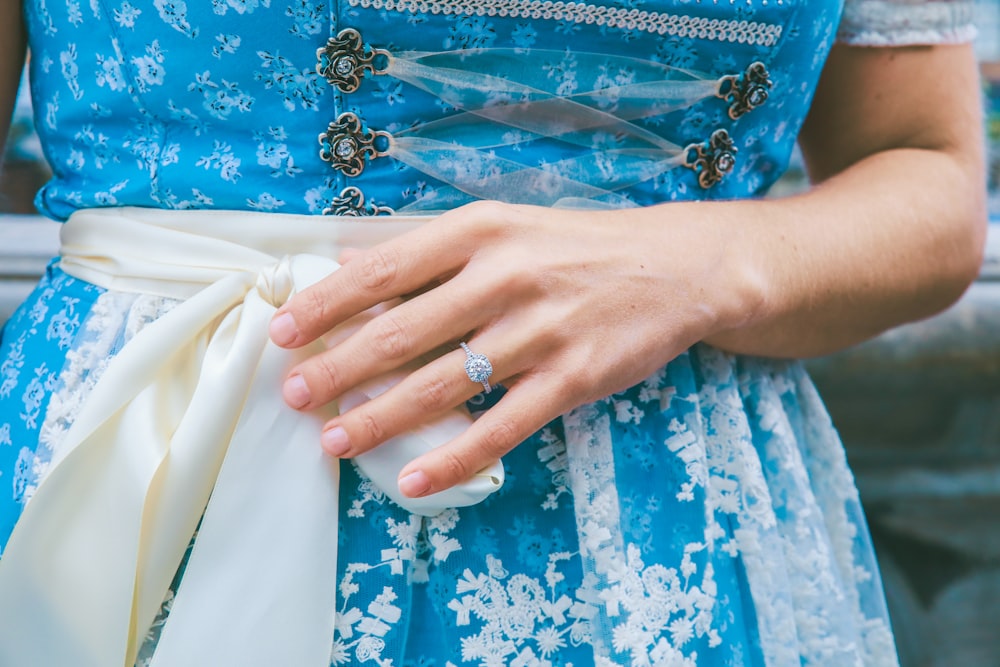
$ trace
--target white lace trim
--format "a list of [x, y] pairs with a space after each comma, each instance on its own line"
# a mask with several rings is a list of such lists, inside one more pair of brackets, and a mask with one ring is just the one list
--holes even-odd
[[864, 665], [895, 665], [897, 660], [891, 629], [883, 620], [887, 612], [883, 602], [885, 598], [877, 572], [877, 564], [872, 560], [870, 551], [854, 549], [866, 522], [860, 511], [860, 497], [843, 448], [815, 386], [801, 367], [796, 365], [788, 374], [804, 416], [804, 437], [800, 439], [803, 455], [811, 482], [815, 487], [842, 581], [839, 588], [846, 592], [848, 605], [861, 639], [858, 651]]
[[[690, 428], [699, 436], [704, 453], [707, 528], [713, 532], [714, 547], [742, 559], [755, 607], [761, 650], [768, 667], [792, 667], [800, 664], [802, 657], [797, 622], [798, 610], [790, 591], [794, 584], [773, 508], [774, 503], [751, 439], [747, 412], [737, 389], [733, 357], [708, 346], [699, 346], [694, 353], [703, 377], [703, 384], [698, 394], [687, 399], [697, 405]], [[731, 516], [738, 523], [731, 539], [727, 539], [716, 517]], [[778, 415], [771, 414], [762, 425], [767, 430], [777, 421]]]
[[588, 404], [563, 417], [570, 484], [573, 491], [581, 560], [584, 574], [582, 588], [577, 594], [577, 598], [587, 600], [593, 611], [588, 616], [590, 631], [588, 639], [593, 646], [596, 665], [611, 664], [611, 648], [603, 639], [613, 636], [613, 626], [601, 600], [601, 592], [610, 577], [611, 570], [625, 564], [625, 550], [619, 523], [620, 512], [610, 431], [610, 419], [606, 416], [601, 416], [593, 405]]
[[[756, 396], [755, 418], [761, 430], [766, 483], [772, 494], [774, 511], [783, 516], [772, 529], [741, 523], [747, 529], [740, 543], [757, 611], [773, 630], [768, 638], [762, 630], [762, 644], [770, 664], [831, 664], [861, 667], [894, 667], [898, 665], [875, 568], [867, 548], [855, 548], [867, 544], [857, 491], [841, 444], [811, 381], [799, 365], [791, 364], [771, 368], [749, 360], [738, 381], [743, 397]], [[763, 561], [754, 557], [764, 543], [784, 545], [782, 552], [771, 551]], [[786, 580], [778, 582], [761, 565], [782, 573]], [[786, 412], [782, 401], [792, 400], [799, 409]], [[743, 538], [752, 535], [753, 549]], [[788, 617], [774, 613], [781, 608]]]
[[[701, 345], [692, 354], [702, 380], [697, 394], [671, 397], [694, 409], [678, 411], [664, 444], [683, 463], [689, 479], [677, 488], [677, 500], [693, 501], [698, 487], [705, 493], [705, 540], [687, 544], [679, 569], [663, 570], [660, 564], [645, 565], [640, 548], [624, 539], [616, 480], [610, 418], [594, 405], [583, 406], [563, 418], [585, 583], [576, 596], [594, 607], [588, 616], [597, 665], [612, 665], [625, 654], [632, 665], [695, 666], [698, 656], [687, 653], [691, 645], [673, 636], [675, 628], [687, 623], [713, 647], [721, 641], [710, 599], [717, 593], [711, 559], [702, 569], [692, 556], [703, 551], [742, 559], [757, 616], [761, 650], [768, 667], [795, 667], [806, 664], [852, 667], [899, 667], [856, 492], [840, 442], [810, 382], [798, 365], [743, 360]], [[662, 608], [664, 595], [677, 603], [671, 609], [686, 610], [681, 616], [657, 615], [649, 602], [655, 598]], [[618, 422], [630, 422], [630, 402], [620, 401], [612, 404]], [[721, 522], [734, 522], [731, 538]], [[601, 645], [601, 637], [611, 637], [612, 646]], [[649, 382], [650, 389], [662, 385], [662, 379]]]
[[751, 21], [714, 19], [656, 12], [558, 0], [349, 0], [349, 6], [411, 13], [525, 18], [564, 21], [696, 39], [767, 46], [776, 44], [782, 33], [782, 25]]
[[107, 367], [110, 358], [140, 330], [172, 308], [178, 302], [161, 297], [112, 291], [107, 291], [97, 298], [85, 322], [80, 341], [67, 353], [66, 362], [58, 379], [58, 387], [52, 394], [39, 435], [39, 443], [32, 462], [32, 480], [25, 489], [25, 502], [29, 500], [49, 471], [51, 460], [57, 458], [66, 433]]
[[846, 0], [842, 19], [838, 32], [838, 42], [859, 46], [899, 46], [920, 44], [958, 43], [971, 42], [975, 37], [975, 3], [971, 0]]

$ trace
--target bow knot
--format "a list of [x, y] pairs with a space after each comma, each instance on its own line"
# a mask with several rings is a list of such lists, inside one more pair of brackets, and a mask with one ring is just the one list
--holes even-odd
[[258, 272], [255, 289], [264, 302], [276, 308], [281, 307], [294, 293], [296, 285], [292, 267], [294, 260], [293, 256], [285, 255], [276, 263], [266, 266]]

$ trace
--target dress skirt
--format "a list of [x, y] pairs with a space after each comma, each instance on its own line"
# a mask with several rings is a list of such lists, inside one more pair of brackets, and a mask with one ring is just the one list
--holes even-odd
[[[696, 667], [889, 666], [897, 663], [880, 580], [857, 491], [840, 441], [813, 386], [800, 364], [732, 355], [698, 344], [637, 386], [561, 416], [504, 457], [506, 484], [483, 502], [428, 517], [407, 513], [346, 460], [341, 462], [340, 519], [336, 620], [330, 635], [330, 665], [374, 664], [382, 667], [656, 665]], [[177, 304], [173, 299], [104, 289], [65, 274], [54, 262], [38, 286], [4, 327], [0, 349], [0, 541], [3, 545], [47, 470], [50, 458], [109, 361], [139, 332]], [[137, 665], [149, 665], [185, 568], [182, 564], [138, 655]]]

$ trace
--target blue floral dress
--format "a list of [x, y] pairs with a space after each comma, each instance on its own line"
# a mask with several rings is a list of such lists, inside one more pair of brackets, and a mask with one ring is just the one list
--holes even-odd
[[[81, 208], [127, 205], [171, 209], [225, 209], [363, 216], [434, 212], [486, 197], [551, 206], [624, 207], [674, 200], [747, 198], [763, 195], [785, 169], [827, 53], [836, 39], [867, 45], [968, 40], [972, 3], [875, 0], [712, 0], [191, 0], [25, 0], [36, 125], [54, 174], [37, 196], [39, 210], [60, 221]], [[888, 666], [897, 662], [872, 547], [842, 445], [800, 364], [734, 356], [699, 344], [632, 389], [577, 409], [548, 425], [505, 458], [507, 484], [483, 503], [427, 518], [409, 514], [344, 462], [338, 612], [330, 637], [331, 665], [371, 664], [383, 667], [654, 665], [714, 667], [803, 665]], [[168, 299], [101, 289], [62, 273], [56, 263], [5, 327], [0, 342], [0, 548], [47, 470], [52, 453], [107, 363], [137, 332], [172, 306]], [[147, 665], [169, 611], [172, 589], [138, 656]]]

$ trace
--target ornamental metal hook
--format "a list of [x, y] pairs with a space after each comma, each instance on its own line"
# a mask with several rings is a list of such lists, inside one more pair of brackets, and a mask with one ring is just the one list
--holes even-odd
[[326, 131], [318, 135], [320, 147], [320, 157], [325, 161], [330, 162], [332, 167], [352, 178], [362, 173], [369, 158], [375, 158], [386, 154], [386, 151], [376, 146], [376, 142], [384, 143], [387, 147], [392, 135], [384, 131], [374, 131], [363, 128], [362, 123], [358, 116], [351, 112], [344, 112], [335, 121], [330, 122]]
[[390, 55], [388, 51], [366, 47], [359, 32], [352, 28], [346, 28], [335, 37], [330, 37], [325, 45], [317, 50], [317, 72], [331, 84], [346, 93], [356, 92], [366, 71], [376, 75], [384, 74], [386, 70], [376, 65], [375, 60], [385, 61]]
[[345, 217], [365, 217], [383, 215], [390, 215], [394, 213], [393, 209], [389, 207], [376, 205], [370, 201], [366, 201], [366, 197], [360, 189], [354, 186], [348, 186], [342, 190], [340, 194], [332, 199], [330, 206], [323, 210], [323, 214]]
[[717, 129], [706, 143], [698, 144], [691, 144], [684, 149], [689, 157], [684, 165], [694, 171], [698, 176], [698, 184], [705, 189], [710, 188], [722, 180], [724, 176], [732, 171], [735, 165], [735, 155], [738, 151], [728, 131], [724, 129]]
[[751, 63], [741, 75], [730, 75], [722, 78], [716, 95], [720, 98], [731, 102], [727, 112], [730, 118], [735, 120], [765, 103], [769, 97], [769, 92], [773, 85], [769, 72], [764, 64], [758, 61]]

